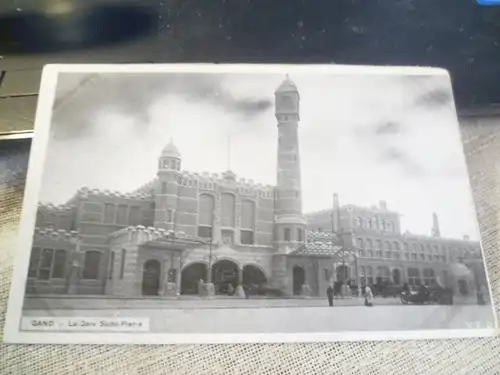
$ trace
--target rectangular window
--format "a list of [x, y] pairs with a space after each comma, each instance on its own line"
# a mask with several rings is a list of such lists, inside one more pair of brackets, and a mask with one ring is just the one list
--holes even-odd
[[123, 279], [124, 275], [125, 262], [126, 258], [126, 250], [124, 249], [122, 249], [121, 256], [120, 277], [120, 279]]
[[412, 253], [412, 260], [417, 260], [417, 254], [416, 253]]
[[63, 249], [60, 249], [55, 252], [54, 261], [54, 263], [52, 269], [52, 273], [51, 277], [54, 278], [62, 279], [65, 277], [66, 263], [67, 259], [66, 258], [67, 251]]
[[134, 226], [139, 225], [140, 225], [141, 217], [140, 218], [141, 213], [140, 211], [140, 207], [136, 206], [131, 206], [129, 212], [129, 224]]
[[104, 223], [113, 223], [115, 222], [115, 218], [116, 210], [115, 205], [111, 204], [105, 204], [104, 217]]
[[391, 258], [391, 253], [393, 252], [389, 251], [386, 251], [386, 256], [385, 254], [386, 258]]
[[199, 226], [198, 229], [198, 237], [204, 238], [208, 239], [211, 238], [211, 227], [207, 226]]
[[116, 223], [120, 225], [127, 225], [127, 214], [128, 206], [124, 205], [119, 205], [118, 207], [117, 214], [117, 218]]
[[369, 257], [373, 257], [373, 252], [370, 250], [367, 251], [367, 256]]
[[421, 253], [420, 256], [421, 259], [424, 260], [425, 260], [425, 254]]
[[174, 211], [173, 209], [169, 209], [167, 213], [167, 222], [171, 223], [174, 222]]
[[376, 240], [376, 248], [378, 249], [382, 249], [382, 244], [381, 240]]
[[110, 257], [110, 261], [109, 270], [108, 279], [111, 280], [113, 279], [114, 270], [115, 252], [113, 251], [111, 251]]
[[161, 185], [161, 194], [167, 194], [167, 182], [162, 182]]
[[51, 269], [53, 257], [53, 253], [54, 253], [53, 249], [43, 249], [38, 275], [38, 279], [43, 280], [48, 280], [50, 279]]
[[240, 240], [241, 244], [252, 245], [254, 244], [254, 233], [253, 231], [245, 230], [241, 230], [240, 233]]
[[420, 273], [418, 269], [410, 268], [409, 267], [407, 271], [408, 277], [408, 284], [412, 286], [416, 286], [420, 285], [421, 282], [420, 277]]
[[31, 254], [30, 258], [30, 262], [28, 274], [28, 277], [36, 278], [38, 273], [38, 268], [40, 261], [41, 249], [39, 248], [33, 248]]

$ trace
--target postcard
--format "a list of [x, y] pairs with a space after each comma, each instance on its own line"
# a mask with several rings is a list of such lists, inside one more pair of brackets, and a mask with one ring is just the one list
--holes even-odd
[[13, 276], [4, 340], [10, 343], [104, 343], [117, 344], [291, 342], [448, 338], [493, 336], [498, 330], [448, 73], [442, 69], [398, 67], [359, 67], [335, 65], [250, 65], [174, 64], [170, 65], [48, 65], [43, 73], [19, 233], [18, 255]]

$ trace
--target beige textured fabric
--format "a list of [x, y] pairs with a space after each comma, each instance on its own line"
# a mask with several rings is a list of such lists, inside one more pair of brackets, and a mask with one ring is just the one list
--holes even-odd
[[[380, 342], [326, 343], [317, 344], [231, 345], [143, 346], [104, 346], [54, 345], [46, 346], [0, 345], [0, 374], [208, 374], [423, 374], [500, 374], [500, 339], [491, 339]], [[500, 211], [499, 171], [500, 163], [500, 119], [498, 125], [469, 122], [462, 126], [464, 140], [490, 277], [493, 287], [493, 296], [496, 301], [500, 301], [500, 254], [498, 250], [498, 219]], [[0, 319], [3, 326], [14, 253], [16, 249], [14, 235], [19, 216], [19, 209], [22, 197], [20, 191], [3, 187], [0, 191], [0, 223], [1, 227], [0, 258]]]

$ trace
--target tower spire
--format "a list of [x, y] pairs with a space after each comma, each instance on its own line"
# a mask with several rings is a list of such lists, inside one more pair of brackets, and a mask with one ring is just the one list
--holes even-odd
[[432, 227], [431, 234], [433, 237], [440, 237], [440, 233], [439, 222], [437, 214], [434, 211], [433, 216], [433, 223]]

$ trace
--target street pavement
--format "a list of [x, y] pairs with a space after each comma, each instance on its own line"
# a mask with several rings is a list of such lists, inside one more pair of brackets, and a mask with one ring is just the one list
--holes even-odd
[[[193, 297], [176, 299], [154, 298], [121, 298], [69, 297], [34, 297], [26, 298], [24, 308], [37, 310], [44, 309], [70, 309], [74, 310], [87, 309], [93, 309], [97, 310], [104, 309], [196, 309], [214, 309], [221, 308], [225, 309], [254, 308], [268, 308], [319, 307], [328, 306], [328, 302], [326, 298], [294, 298], [284, 299], [252, 298], [246, 299], [242, 298], [220, 297], [209, 299], [205, 298]], [[364, 302], [363, 298], [354, 297], [342, 299], [338, 298], [334, 300], [334, 306], [363, 306]], [[376, 298], [373, 302], [377, 305], [401, 305], [400, 298]]]
[[491, 328], [494, 320], [491, 306], [445, 306], [429, 305], [425, 306], [405, 305], [376, 305], [372, 307], [358, 306], [338, 306], [330, 307], [324, 306], [257, 308], [242, 307], [238, 308], [203, 308], [199, 309], [189, 308], [122, 309], [90, 310], [23, 310], [23, 316], [40, 317], [96, 317], [100, 318], [111, 317], [146, 317], [150, 318], [150, 332], [162, 333], [307, 333], [361, 331], [392, 331], [401, 330]]

